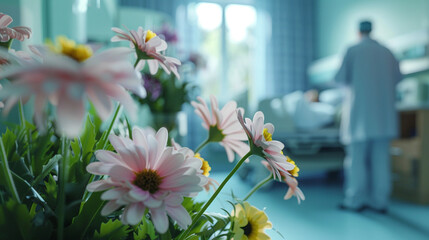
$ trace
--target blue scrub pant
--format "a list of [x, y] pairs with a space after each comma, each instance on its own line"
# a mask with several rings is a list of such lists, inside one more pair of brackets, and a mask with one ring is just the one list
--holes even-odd
[[374, 139], [361, 142], [352, 142], [347, 148], [347, 156], [344, 163], [345, 177], [345, 198], [343, 204], [348, 207], [356, 209], [364, 206], [368, 206], [377, 209], [386, 209], [388, 206], [391, 190], [391, 179], [390, 156], [389, 150], [390, 148], [390, 139]]

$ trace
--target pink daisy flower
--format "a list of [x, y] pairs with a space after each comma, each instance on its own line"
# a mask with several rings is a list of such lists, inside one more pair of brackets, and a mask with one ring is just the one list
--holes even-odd
[[[300, 170], [299, 169], [295, 164], [293, 161], [291, 161], [287, 156], [288, 162], [290, 162], [294, 165], [294, 169], [289, 171], [288, 170], [288, 174], [283, 174], [285, 173], [281, 172], [281, 176], [284, 181], [289, 187], [284, 197], [284, 200], [290, 199], [294, 195], [297, 199], [299, 205], [302, 200], [305, 200], [305, 197], [302, 191], [298, 186], [298, 180], [294, 177], [299, 175], [296, 173]], [[267, 161], [262, 161], [262, 164], [271, 172], [273, 172], [271, 167]]]
[[274, 128], [273, 124], [269, 123], [264, 124], [264, 115], [261, 111], [256, 112], [253, 118], [253, 121], [248, 118], [244, 121], [242, 113], [240, 110], [237, 110], [238, 118], [239, 121], [246, 133], [252, 150], [255, 154], [260, 156], [267, 160], [268, 163], [273, 170], [275, 180], [276, 178], [280, 179], [280, 171], [289, 175], [288, 171], [293, 169], [294, 165], [288, 162], [282, 152], [283, 147], [284, 149], [284, 144], [279, 141], [272, 140], [272, 135], [274, 132]]
[[137, 31], [133, 30], [129, 30], [129, 34], [121, 29], [114, 27], [111, 30], [118, 34], [111, 39], [112, 42], [123, 41], [129, 41], [132, 48], [136, 50], [137, 57], [139, 61], [136, 67], [137, 70], [141, 71], [144, 67], [145, 63], [147, 62], [151, 74], [156, 74], [160, 65], [169, 75], [172, 71], [178, 79], [180, 77], [177, 68], [178, 65], [181, 65], [181, 62], [177, 59], [170, 57], [164, 56], [161, 52], [167, 50], [167, 43], [156, 35], [156, 34], [149, 30], [144, 31], [142, 27], [139, 27]]
[[196, 167], [196, 168], [198, 176], [201, 178], [200, 184], [207, 192], [210, 191], [210, 188], [216, 189], [219, 184], [217, 181], [212, 178], [208, 177], [211, 169], [207, 161], [200, 157], [198, 153], [196, 154], [190, 149], [186, 147], [183, 147], [179, 144], [174, 141], [174, 139], [171, 139], [171, 143], [173, 148], [178, 152], [183, 154], [185, 156], [185, 160], [194, 162], [196, 161], [202, 163], [202, 165], [198, 164], [193, 165]]
[[[27, 99], [34, 95], [34, 106], [35, 122], [40, 131], [44, 131], [46, 122], [44, 114], [44, 105], [49, 102], [56, 107], [56, 122], [59, 133], [73, 138], [80, 134], [85, 113], [85, 102], [88, 98], [94, 105], [100, 117], [105, 120], [111, 113], [114, 107], [112, 100], [120, 102], [133, 117], [137, 109], [136, 105], [126, 89], [130, 90], [143, 97], [145, 93], [141, 83], [140, 75], [128, 61], [129, 49], [125, 48], [113, 48], [95, 55], [81, 63], [77, 62], [66, 56], [43, 51], [43, 62], [35, 61], [27, 61], [27, 64], [9, 64], [0, 73], [0, 78], [14, 77], [14, 82], [0, 90], [0, 99], [6, 98], [4, 111], [5, 115], [20, 98]], [[10, 54], [6, 58], [15, 57]], [[0, 55], [5, 55], [3, 51]]]
[[285, 200], [289, 199], [293, 196], [295, 196], [299, 204], [301, 202], [301, 200], [305, 200], [305, 197], [303, 193], [299, 187], [298, 186], [298, 181], [293, 177], [289, 175], [285, 175], [284, 178], [284, 180], [289, 187], [288, 191], [287, 192], [284, 197]]
[[108, 190], [102, 194], [101, 198], [108, 201], [100, 213], [106, 216], [123, 207], [124, 207], [121, 219], [124, 224], [136, 225], [140, 222], [146, 209], [148, 209], [153, 223], [158, 232], [165, 233], [169, 225], [168, 216], [175, 220], [181, 228], [186, 229], [192, 222], [191, 218], [187, 211], [181, 204], [184, 196], [190, 196], [202, 190], [200, 183], [201, 179], [197, 174], [195, 163], [200, 162], [186, 160], [184, 155], [167, 146], [168, 133], [165, 128], [161, 128], [155, 135], [145, 135], [142, 129], [133, 128], [133, 140], [126, 138], [110, 135], [109, 139], [117, 153], [99, 149], [95, 154], [99, 162], [90, 163], [87, 167], [87, 171], [96, 175], [104, 175], [108, 178], [90, 183], [87, 188], [90, 192]]
[[191, 104], [195, 109], [195, 113], [202, 118], [203, 121], [202, 126], [209, 131], [207, 142], [218, 142], [225, 148], [229, 162], [233, 162], [235, 157], [234, 152], [242, 157], [249, 152], [249, 146], [242, 141], [246, 141], [246, 135], [237, 119], [236, 114], [237, 105], [235, 101], [230, 101], [220, 110], [218, 106], [218, 102], [214, 96], [211, 96], [211, 111], [202, 98], [198, 97], [198, 102], [192, 101]]
[[29, 39], [31, 35], [32, 32], [30, 28], [22, 26], [15, 27], [11, 28], [8, 27], [9, 24], [13, 22], [13, 19], [8, 15], [1, 13], [0, 14], [0, 41], [2, 42], [6, 42], [10, 40], [11, 39], [16, 39], [22, 42], [25, 38]]

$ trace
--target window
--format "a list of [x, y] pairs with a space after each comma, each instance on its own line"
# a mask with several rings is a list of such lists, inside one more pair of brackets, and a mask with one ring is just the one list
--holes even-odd
[[228, 4], [224, 2], [216, 2], [204, 2], [192, 3], [188, 5], [188, 21], [196, 23], [193, 27], [195, 36], [194, 43], [197, 47], [193, 49], [198, 52], [206, 59], [206, 66], [199, 75], [197, 81], [202, 88], [202, 96], [206, 98], [211, 95], [215, 95], [220, 101], [224, 101], [232, 99], [238, 100], [241, 106], [246, 107], [254, 89], [255, 53], [255, 29], [257, 15], [254, 7], [250, 5], [238, 4]]

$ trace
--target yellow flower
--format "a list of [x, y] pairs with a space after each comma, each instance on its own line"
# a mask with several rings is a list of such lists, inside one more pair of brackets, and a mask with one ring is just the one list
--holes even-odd
[[298, 173], [300, 170], [295, 163], [295, 162], [288, 157], [286, 157], [288, 162], [294, 165], [295, 166], [294, 169], [290, 170], [289, 172], [292, 176], [297, 177], [298, 177]]
[[271, 229], [272, 225], [268, 220], [267, 215], [262, 211], [252, 206], [247, 202], [243, 202], [245, 203], [235, 205], [235, 209], [232, 213], [234, 224], [233, 230], [234, 236], [234, 240], [266, 240], [271, 239], [268, 235], [264, 233], [264, 229]]
[[79, 62], [82, 62], [91, 57], [93, 53], [91, 48], [86, 45], [80, 44], [76, 44], [76, 42], [64, 36], [61, 36], [57, 37], [57, 46], [53, 45], [50, 41], [48, 44], [49, 49], [59, 54], [62, 54], [68, 56], [73, 59]]
[[209, 165], [208, 161], [206, 161], [201, 157], [199, 153], [197, 153], [196, 152], [195, 157], [201, 160], [202, 161], [202, 165], [201, 170], [203, 170], [203, 175], [207, 177], [209, 176], [209, 171], [210, 173], [211, 167]]

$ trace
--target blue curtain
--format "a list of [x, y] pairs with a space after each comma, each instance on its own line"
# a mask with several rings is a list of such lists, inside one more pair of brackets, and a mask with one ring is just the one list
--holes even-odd
[[307, 90], [308, 84], [306, 70], [308, 66], [314, 58], [314, 46], [313, 42], [314, 30], [314, 0], [271, 0], [265, 1], [265, 8], [271, 17], [271, 38], [267, 45], [267, 85], [266, 87], [268, 96], [281, 96], [296, 90]]

